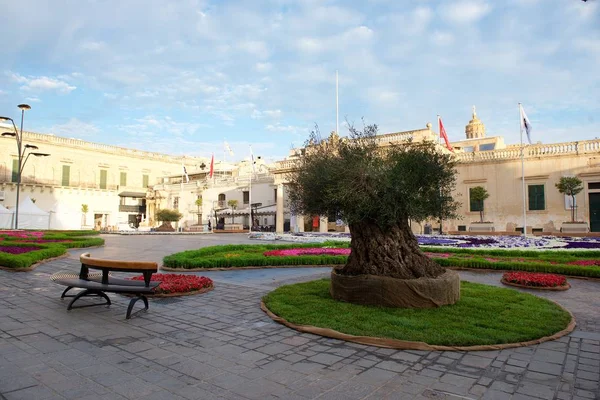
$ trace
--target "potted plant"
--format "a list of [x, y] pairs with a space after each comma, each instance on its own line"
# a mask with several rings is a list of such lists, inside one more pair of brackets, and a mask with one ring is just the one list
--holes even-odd
[[587, 223], [580, 221], [576, 221], [575, 215], [576, 205], [576, 201], [575, 196], [583, 190], [583, 182], [576, 177], [561, 177], [559, 181], [555, 186], [561, 194], [571, 197], [570, 207], [571, 211], [571, 220], [563, 223], [561, 230], [562, 232], [571, 233], [584, 233], [588, 231]]
[[480, 221], [471, 223], [474, 224], [470, 228], [471, 231], [493, 231], [494, 229], [493, 222], [484, 221], [484, 201], [490, 196], [488, 192], [483, 186], [477, 186], [469, 189], [469, 193], [472, 206], [471, 210], [475, 211], [479, 211], [480, 215]]
[[201, 217], [202, 213], [201, 213], [200, 209], [202, 206], [203, 202], [202, 197], [198, 197], [196, 201], [195, 200], [195, 205], [196, 205], [198, 209], [197, 211], [198, 221], [198, 225], [201, 225]]
[[179, 211], [172, 209], [161, 209], [156, 212], [156, 220], [164, 222], [157, 229], [157, 231], [162, 231], [171, 232], [175, 231], [170, 222], [175, 222], [180, 220], [183, 216]]
[[82, 216], [83, 220], [83, 224], [81, 225], [85, 226], [87, 225], [86, 222], [86, 218], [88, 211], [89, 213], [89, 208], [87, 204], [82, 204], [81, 207]]

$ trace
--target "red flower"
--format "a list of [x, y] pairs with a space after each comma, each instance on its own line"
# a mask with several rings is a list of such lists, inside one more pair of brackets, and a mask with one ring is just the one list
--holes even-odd
[[[200, 290], [204, 288], [208, 288], [213, 286], [213, 281], [209, 278], [195, 275], [177, 274], [159, 274], [152, 274], [152, 281], [159, 281], [162, 283], [155, 289], [155, 293], [160, 294], [183, 293]], [[133, 280], [144, 280], [143, 275], [130, 278]]]
[[503, 275], [503, 280], [508, 282], [526, 286], [541, 287], [552, 287], [565, 286], [567, 282], [564, 276], [553, 274], [522, 272], [508, 272]]

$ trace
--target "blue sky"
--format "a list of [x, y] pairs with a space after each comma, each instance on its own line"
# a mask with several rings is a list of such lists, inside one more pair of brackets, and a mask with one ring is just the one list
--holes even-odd
[[248, 156], [248, 145], [252, 143], [255, 154], [274, 159], [285, 157], [292, 145], [301, 145], [316, 122], [324, 135], [335, 128], [335, 71], [339, 69], [340, 121], [377, 123], [382, 133], [422, 128], [441, 114], [450, 140], [461, 140], [474, 104], [490, 136], [503, 135], [507, 143], [519, 142], [518, 102], [522, 102], [533, 126], [533, 140], [547, 143], [600, 137], [600, 1], [558, 0], [482, 0], [408, 1], [386, 0], [345, 1], [289, 0], [174, 1], [142, 0], [114, 1], [23, 1], [3, 3], [0, 68], [0, 114], [18, 118], [17, 103], [26, 102], [32, 106], [25, 119], [25, 129], [108, 144], [181, 155], [222, 157], [224, 139], [229, 142], [238, 160]]

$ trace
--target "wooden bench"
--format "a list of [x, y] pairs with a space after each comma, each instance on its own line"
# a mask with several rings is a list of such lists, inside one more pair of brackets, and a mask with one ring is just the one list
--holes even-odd
[[[140, 299], [144, 300], [145, 310], [149, 309], [146, 294], [152, 294], [154, 290], [160, 283], [151, 281], [152, 274], [158, 272], [158, 265], [153, 262], [139, 262], [95, 259], [91, 258], [89, 253], [80, 255], [81, 267], [79, 275], [61, 272], [54, 274], [51, 278], [55, 283], [67, 286], [60, 298], [73, 297], [66, 310], [101, 305], [112, 305], [106, 292], [135, 295], [130, 301], [125, 319], [130, 319], [133, 306]], [[117, 278], [111, 275], [111, 271], [133, 273], [143, 273], [144, 281]], [[76, 306], [72, 305], [82, 297], [101, 297], [105, 299], [106, 303], [99, 303]], [[74, 288], [85, 289], [74, 295], [67, 295], [67, 292]], [[89, 269], [101, 270], [101, 273], [90, 273]]]

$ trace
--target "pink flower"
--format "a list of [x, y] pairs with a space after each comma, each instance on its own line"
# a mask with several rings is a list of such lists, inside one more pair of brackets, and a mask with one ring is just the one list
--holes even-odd
[[317, 255], [339, 255], [346, 256], [350, 254], [351, 250], [350, 248], [296, 248], [294, 249], [289, 249], [275, 250], [267, 251], [262, 254], [265, 256], [277, 256], [279, 257], [286, 256]]

